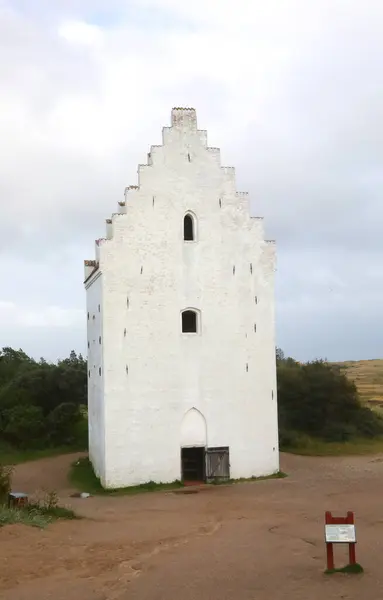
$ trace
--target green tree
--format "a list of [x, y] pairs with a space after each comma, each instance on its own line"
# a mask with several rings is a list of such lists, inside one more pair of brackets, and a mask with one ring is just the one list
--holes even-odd
[[9, 382], [23, 369], [32, 366], [35, 362], [24, 352], [21, 349], [15, 350], [9, 347], [3, 347], [0, 351], [0, 387]]
[[38, 363], [30, 358], [21, 350], [16, 351], [10, 348], [3, 348], [0, 354], [0, 438], [17, 446], [44, 447], [48, 444], [64, 444], [86, 439], [87, 435], [84, 408], [87, 403], [87, 364], [83, 357], [72, 351], [69, 357], [53, 365], [42, 359]]
[[59, 445], [74, 443], [76, 436], [76, 424], [80, 422], [83, 418], [79, 406], [70, 402], [66, 402], [57, 406], [48, 416], [46, 423], [48, 435], [51, 443]]
[[44, 431], [43, 416], [41, 408], [36, 406], [25, 406], [21, 405], [10, 408], [4, 411], [2, 420], [4, 428], [3, 432], [6, 440], [21, 448], [35, 447], [40, 445], [40, 441]]

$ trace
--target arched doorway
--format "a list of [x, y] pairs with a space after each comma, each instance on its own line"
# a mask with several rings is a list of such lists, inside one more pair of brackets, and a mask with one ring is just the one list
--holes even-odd
[[191, 408], [185, 415], [181, 424], [180, 440], [181, 444], [181, 477], [184, 482], [198, 482], [205, 481], [205, 451], [207, 443], [207, 430], [206, 421], [202, 413], [195, 408]]

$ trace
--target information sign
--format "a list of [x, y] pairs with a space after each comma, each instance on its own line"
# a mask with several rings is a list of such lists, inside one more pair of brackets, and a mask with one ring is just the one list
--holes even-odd
[[325, 538], [327, 543], [355, 543], [356, 541], [355, 525], [349, 524], [344, 524], [340, 525], [334, 524], [328, 525], [328, 523], [325, 527]]

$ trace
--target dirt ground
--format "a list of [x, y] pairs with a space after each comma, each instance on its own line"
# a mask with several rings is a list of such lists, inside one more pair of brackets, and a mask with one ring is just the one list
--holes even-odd
[[[0, 529], [0, 597], [4, 600], [172, 600], [178, 598], [185, 600], [295, 600], [352, 599], [377, 600], [383, 593], [382, 545], [383, 529], [383, 456], [342, 458], [318, 458], [281, 455], [281, 468], [290, 475], [285, 479], [210, 488], [192, 494], [161, 492], [122, 497], [71, 498], [67, 480], [68, 465], [79, 455], [69, 455], [17, 466], [14, 489], [31, 492], [41, 487], [60, 490], [60, 502], [87, 518], [79, 521], [58, 522], [43, 530], [22, 526], [7, 526]], [[357, 559], [364, 567], [365, 573], [357, 576], [343, 575], [324, 576], [325, 558], [323, 523], [325, 509], [343, 516], [347, 510], [355, 510], [358, 536]], [[336, 554], [337, 567], [346, 564], [346, 549], [342, 546]]]

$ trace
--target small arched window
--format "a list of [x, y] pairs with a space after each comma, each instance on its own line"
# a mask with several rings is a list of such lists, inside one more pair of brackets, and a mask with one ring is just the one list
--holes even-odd
[[186, 214], [184, 217], [184, 241], [194, 241], [195, 239], [195, 225], [193, 217], [191, 214]]
[[186, 310], [182, 312], [182, 333], [198, 333], [198, 315], [196, 311], [192, 310]]

